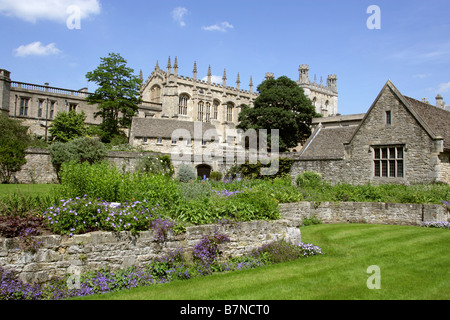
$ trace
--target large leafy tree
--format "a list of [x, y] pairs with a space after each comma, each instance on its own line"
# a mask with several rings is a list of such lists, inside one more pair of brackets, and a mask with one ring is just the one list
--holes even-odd
[[0, 114], [0, 183], [9, 183], [13, 174], [14, 173], [20, 170], [21, 166], [26, 163], [25, 152], [31, 139], [29, 135], [27, 134], [28, 128], [23, 126], [20, 121], [8, 118], [8, 116]]
[[127, 61], [117, 53], [110, 53], [108, 57], [101, 58], [101, 63], [94, 71], [86, 73], [86, 77], [88, 81], [96, 83], [98, 87], [94, 93], [88, 96], [87, 100], [89, 104], [98, 104], [98, 110], [94, 115], [103, 119], [101, 126], [102, 137], [102, 141], [106, 142], [110, 142], [113, 137], [121, 134], [121, 128], [131, 128], [132, 117], [136, 115], [138, 109], [138, 105], [141, 101], [139, 91], [141, 82], [138, 76], [133, 75], [134, 70], [127, 66]]
[[267, 79], [259, 85], [257, 89], [260, 94], [255, 100], [253, 109], [247, 106], [243, 107], [239, 115], [239, 123], [238, 128], [245, 130], [253, 129], [257, 130], [262, 129], [266, 129], [269, 134], [271, 129], [279, 129], [279, 145], [280, 151], [285, 151], [296, 146], [307, 138], [311, 133], [311, 118], [321, 116], [316, 113], [311, 101], [306, 97], [302, 88], [295, 82], [285, 76], [282, 76], [277, 79], [273, 78]]
[[85, 123], [86, 116], [84, 112], [78, 113], [73, 110], [67, 112], [62, 112], [58, 113], [53, 122], [49, 130], [53, 141], [60, 142], [68, 142], [76, 138], [82, 137], [87, 135], [88, 129]]

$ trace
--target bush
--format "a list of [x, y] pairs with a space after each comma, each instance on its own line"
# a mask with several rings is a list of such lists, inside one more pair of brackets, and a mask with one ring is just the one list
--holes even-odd
[[39, 235], [41, 229], [44, 225], [42, 217], [29, 217], [25, 218], [9, 216], [7, 217], [0, 217], [0, 237], [11, 238], [18, 237], [25, 234], [25, 231], [29, 230], [31, 232], [27, 232], [27, 234], [30, 233], [33, 235]]
[[85, 137], [78, 138], [66, 143], [58, 142], [53, 143], [49, 148], [51, 157], [51, 161], [55, 168], [59, 179], [60, 178], [59, 174], [62, 164], [73, 161], [82, 163], [86, 162], [90, 164], [101, 162], [107, 153], [105, 145], [96, 139]]
[[22, 126], [20, 121], [11, 119], [0, 113], [0, 183], [9, 183], [13, 174], [19, 170], [26, 163], [25, 154], [26, 149], [31, 140], [31, 139], [27, 133], [27, 127]]
[[297, 186], [305, 188], [312, 188], [320, 186], [320, 185], [322, 181], [322, 177], [320, 173], [307, 171], [298, 175], [296, 178], [296, 182]]
[[174, 174], [174, 169], [169, 156], [165, 155], [161, 156], [148, 155], [141, 158], [137, 165], [136, 170], [143, 173], [158, 174], [162, 174], [170, 177]]
[[262, 258], [270, 261], [270, 263], [280, 263], [295, 260], [302, 257], [308, 257], [320, 254], [323, 254], [322, 249], [318, 247], [311, 244], [307, 244], [301, 243], [297, 245], [288, 242], [284, 240], [274, 242], [264, 245], [257, 249], [252, 251], [251, 256], [258, 258]]
[[186, 164], [182, 164], [179, 169], [178, 173], [177, 178], [180, 182], [188, 182], [192, 180], [196, 180], [196, 174], [195, 169], [191, 166]]
[[221, 172], [213, 171], [210, 174], [210, 179], [216, 181], [220, 181], [222, 178], [222, 174]]

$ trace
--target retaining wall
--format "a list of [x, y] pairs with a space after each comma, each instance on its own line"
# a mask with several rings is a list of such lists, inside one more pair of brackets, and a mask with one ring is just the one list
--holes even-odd
[[49, 236], [36, 237], [42, 244], [36, 253], [26, 252], [19, 250], [19, 238], [11, 239], [0, 238], [0, 267], [16, 272], [19, 279], [27, 283], [44, 283], [54, 278], [59, 278], [69, 274], [76, 270], [82, 273], [89, 271], [105, 268], [116, 270], [132, 266], [145, 266], [154, 258], [162, 256], [179, 248], [189, 255], [196, 244], [200, 242], [204, 235], [211, 235], [217, 230], [227, 235], [231, 241], [220, 245], [220, 259], [239, 256], [270, 242], [284, 239], [292, 243], [301, 243], [301, 237], [298, 219], [293, 218], [274, 221], [255, 221], [236, 224], [214, 225], [208, 225], [188, 227], [185, 233], [177, 235], [169, 232], [164, 242], [156, 241], [156, 233], [152, 231], [139, 232], [137, 236], [133, 236], [130, 232], [95, 232], [82, 235], [76, 235], [71, 238], [53, 235]]
[[442, 205], [403, 204], [397, 203], [365, 203], [343, 202], [300, 202], [296, 203], [280, 204], [280, 213], [286, 217], [298, 219], [310, 218], [314, 216], [318, 218], [325, 223], [349, 223], [353, 222], [377, 224], [410, 225], [413, 226], [419, 226], [426, 221], [446, 221], [450, 220], [449, 215]]

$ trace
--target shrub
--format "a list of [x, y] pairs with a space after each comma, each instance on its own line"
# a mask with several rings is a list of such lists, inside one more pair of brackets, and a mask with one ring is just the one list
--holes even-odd
[[296, 182], [297, 186], [305, 188], [312, 188], [317, 187], [321, 184], [322, 180], [322, 177], [320, 173], [307, 171], [298, 175], [296, 178]]
[[59, 112], [54, 119], [50, 128], [48, 129], [53, 141], [68, 142], [74, 139], [85, 136], [87, 133], [87, 127], [85, 123], [86, 116], [84, 112], [78, 113], [74, 110], [67, 112]]
[[170, 177], [174, 174], [174, 169], [169, 156], [165, 155], [161, 156], [148, 155], [141, 158], [137, 165], [136, 170], [143, 173], [158, 174], [162, 174]]
[[220, 181], [222, 178], [222, 174], [221, 172], [213, 171], [210, 174], [210, 179], [214, 181]]
[[9, 183], [13, 174], [18, 171], [26, 163], [25, 152], [31, 139], [27, 133], [27, 127], [22, 126], [20, 121], [11, 119], [1, 113], [0, 118], [0, 183]]
[[177, 177], [180, 182], [188, 182], [192, 180], [196, 180], [196, 174], [195, 169], [191, 166], [186, 164], [182, 164], [179, 169]]
[[43, 218], [38, 216], [25, 218], [9, 216], [7, 217], [0, 217], [0, 237], [11, 238], [18, 237], [22, 235], [40, 235], [40, 230], [44, 227]]
[[318, 247], [311, 244], [306, 244], [302, 243], [298, 244], [293, 244], [288, 242], [284, 240], [280, 240], [264, 245], [257, 249], [252, 251], [251, 256], [256, 257], [262, 257], [268, 260], [272, 263], [278, 263], [290, 261], [295, 260], [302, 257], [308, 257], [320, 254], [323, 254], [322, 249]]
[[38, 195], [28, 194], [24, 194], [21, 192], [1, 196], [0, 201], [0, 216], [15, 217], [25, 218], [26, 217], [33, 217], [41, 214], [49, 206], [57, 200], [57, 194], [44, 194]]

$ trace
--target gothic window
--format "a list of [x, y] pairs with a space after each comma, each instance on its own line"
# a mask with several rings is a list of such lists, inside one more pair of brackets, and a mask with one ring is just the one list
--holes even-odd
[[392, 146], [388, 147], [374, 147], [374, 177], [383, 177], [400, 178], [404, 177], [404, 148], [396, 146]]
[[179, 114], [182, 115], [187, 115], [187, 105], [189, 98], [187, 95], [184, 94], [180, 96], [179, 101]]
[[316, 105], [317, 100], [315, 96], [312, 101], [313, 106], [315, 107]]
[[77, 104], [70, 103], [69, 106], [69, 111], [76, 111], [77, 107]]
[[28, 108], [30, 99], [28, 98], [20, 98], [20, 106], [19, 115], [22, 116], [27, 116], [28, 114]]
[[214, 101], [213, 106], [213, 108], [212, 119], [216, 119], [217, 121], [218, 117], [218, 113], [219, 103], [218, 101]]
[[228, 122], [232, 122], [233, 120], [233, 105], [232, 103], [228, 103], [227, 106], [227, 120]]
[[211, 113], [211, 105], [210, 103], [206, 103], [206, 116], [205, 121], [208, 122], [210, 121]]
[[151, 89], [150, 96], [150, 101], [154, 103], [160, 103], [161, 101], [161, 89], [158, 85], [154, 85]]
[[203, 121], [204, 119], [204, 104], [201, 100], [198, 105], [198, 115], [197, 120], [199, 121]]

